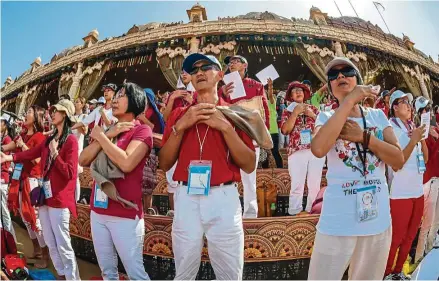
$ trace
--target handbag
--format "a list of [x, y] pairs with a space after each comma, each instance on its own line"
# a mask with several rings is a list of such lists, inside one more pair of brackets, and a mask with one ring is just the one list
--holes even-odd
[[147, 158], [145, 166], [143, 170], [142, 187], [142, 193], [144, 194], [151, 195], [156, 186], [158, 182], [157, 174], [158, 158], [156, 154], [155, 149], [152, 149], [148, 158]]
[[[276, 211], [277, 195], [277, 189], [275, 184], [273, 183], [267, 183], [265, 182], [262, 187], [257, 187], [257, 193], [258, 213], [258, 217], [272, 217], [274, 214], [275, 209]], [[274, 209], [272, 207], [273, 205]]]

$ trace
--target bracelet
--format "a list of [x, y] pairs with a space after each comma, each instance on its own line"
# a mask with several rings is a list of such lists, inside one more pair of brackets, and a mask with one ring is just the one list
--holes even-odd
[[170, 128], [172, 128], [172, 131], [175, 136], [178, 136], [178, 132], [176, 128], [175, 129], [175, 125], [174, 125]]

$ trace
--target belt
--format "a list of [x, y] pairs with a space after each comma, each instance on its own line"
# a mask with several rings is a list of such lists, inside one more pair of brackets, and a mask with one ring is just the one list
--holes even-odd
[[[226, 185], [230, 185], [236, 183], [233, 181], [227, 181], [229, 182], [222, 183], [218, 185], [212, 186], [213, 187], [220, 187]], [[188, 186], [188, 182], [184, 181], [179, 181], [178, 184], [181, 185]]]

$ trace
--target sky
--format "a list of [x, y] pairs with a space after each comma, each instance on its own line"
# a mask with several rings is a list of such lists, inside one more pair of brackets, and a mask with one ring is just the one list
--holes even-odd
[[[65, 1], [51, 2], [23, 2], [1, 1], [1, 86], [9, 75], [14, 79], [28, 69], [36, 57], [40, 56], [44, 65], [56, 54], [69, 47], [83, 44], [82, 38], [95, 28], [100, 32], [99, 38], [115, 37], [127, 32], [135, 24], [139, 25], [154, 22], [174, 22], [181, 21], [188, 22], [186, 10], [196, 3], [195, 1], [127, 2], [120, 1], [106, 2], [69, 2]], [[386, 8], [381, 12], [391, 32], [398, 37], [402, 37], [402, 33], [408, 35], [415, 44], [416, 48], [431, 56], [437, 63], [439, 52], [439, 1], [378, 1]], [[207, 10], [208, 20], [215, 20], [219, 17], [235, 16], [252, 12], [260, 12], [269, 11], [288, 18], [309, 18], [309, 9], [314, 5], [332, 17], [339, 17], [340, 13], [332, 0], [321, 1], [307, 0], [309, 1], [229, 1], [225, 5], [224, 1], [199, 1]], [[386, 28], [372, 1], [366, 0], [350, 0], [359, 16], [377, 25], [387, 32]], [[355, 12], [350, 5], [348, 0], [335, 0], [344, 16], [355, 16]]]

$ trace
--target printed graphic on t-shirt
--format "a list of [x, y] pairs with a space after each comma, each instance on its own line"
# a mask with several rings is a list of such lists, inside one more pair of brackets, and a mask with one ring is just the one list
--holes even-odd
[[[365, 163], [367, 169], [365, 169], [358, 151], [355, 143], [338, 139], [336, 142], [335, 149], [337, 153], [339, 158], [343, 161], [344, 165], [352, 169], [352, 172], [359, 172], [363, 176], [373, 175], [375, 170], [378, 168], [381, 163], [381, 160], [369, 150], [367, 150]], [[382, 131], [376, 127], [367, 128], [378, 138], [382, 140]], [[360, 151], [363, 153], [363, 148], [362, 144], [359, 144]], [[366, 171], [364, 175], [364, 170]]]

